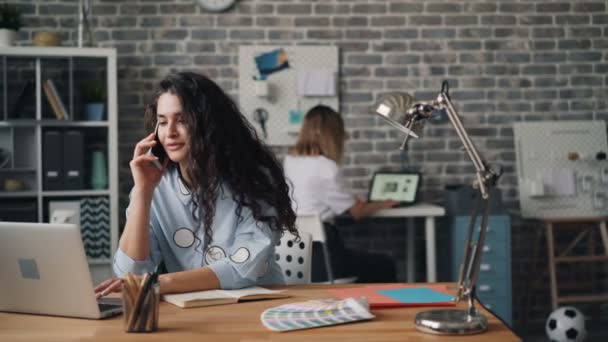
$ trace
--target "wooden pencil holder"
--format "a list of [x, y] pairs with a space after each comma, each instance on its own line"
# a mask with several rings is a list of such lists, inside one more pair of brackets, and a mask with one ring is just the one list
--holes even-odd
[[136, 333], [153, 332], [158, 330], [160, 287], [158, 283], [151, 286], [148, 292], [143, 293], [141, 288], [136, 288], [136, 291], [125, 282], [123, 282], [122, 289], [123, 308], [124, 316], [124, 331], [130, 333]]

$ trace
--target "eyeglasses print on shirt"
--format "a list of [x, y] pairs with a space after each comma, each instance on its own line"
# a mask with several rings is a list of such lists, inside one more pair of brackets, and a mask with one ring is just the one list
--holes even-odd
[[[226, 257], [226, 253], [221, 247], [217, 246], [210, 246], [205, 253], [205, 260], [208, 265], [214, 262], [222, 259]], [[230, 260], [236, 263], [243, 263], [250, 259], [250, 251], [244, 247], [240, 247], [231, 255], [229, 257]]]
[[197, 244], [194, 249], [194, 250], [198, 252], [198, 248], [203, 242], [196, 236], [192, 230], [188, 228], [182, 227], [183, 228], [178, 228], [175, 232], [173, 236], [174, 243], [179, 247], [184, 248], [189, 248], [193, 246], [197, 241]]

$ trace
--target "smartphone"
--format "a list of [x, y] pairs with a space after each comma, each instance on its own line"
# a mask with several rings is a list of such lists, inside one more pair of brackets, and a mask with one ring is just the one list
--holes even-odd
[[153, 161], [154, 166], [161, 171], [163, 170], [163, 166], [165, 161], [168, 157], [166, 152], [159, 139], [158, 134], [158, 125], [157, 123], [155, 130], [155, 135], [154, 140], [155, 138], [156, 144], [152, 147], [151, 147], [148, 153], [153, 155], [157, 157], [159, 159]]

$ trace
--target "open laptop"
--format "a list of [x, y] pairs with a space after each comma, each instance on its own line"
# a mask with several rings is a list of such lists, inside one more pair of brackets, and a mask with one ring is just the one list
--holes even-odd
[[74, 224], [24, 223], [8, 222], [0, 222], [0, 288], [0, 311], [22, 313], [52, 315], [96, 319], [112, 316], [122, 312], [122, 307], [118, 298], [102, 299], [99, 303], [95, 297], [94, 288], [78, 225]]
[[393, 200], [399, 202], [399, 206], [407, 206], [415, 204], [417, 200], [421, 177], [420, 173], [404, 171], [398, 172], [376, 172], [370, 185], [368, 201], [376, 201]]

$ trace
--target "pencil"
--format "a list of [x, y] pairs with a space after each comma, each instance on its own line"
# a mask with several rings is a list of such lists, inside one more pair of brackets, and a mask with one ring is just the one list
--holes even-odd
[[146, 295], [149, 289], [151, 277], [147, 273], [144, 276], [145, 279], [143, 287], [139, 289], [132, 312], [129, 318], [127, 326], [130, 331], [135, 328], [134, 324], [141, 313], [141, 308]]

